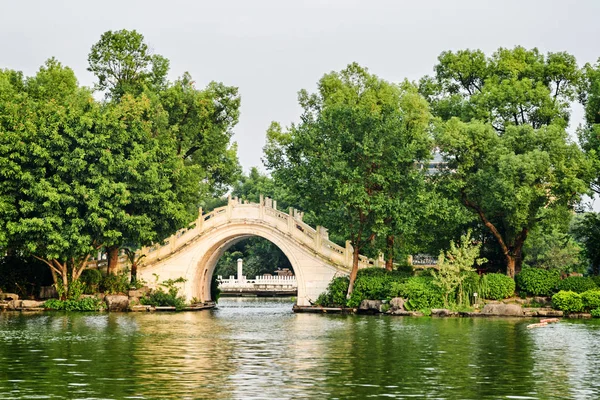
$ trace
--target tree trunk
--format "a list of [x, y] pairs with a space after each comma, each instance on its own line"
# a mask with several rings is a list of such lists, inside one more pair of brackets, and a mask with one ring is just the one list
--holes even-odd
[[357, 276], [359, 260], [359, 250], [358, 246], [355, 246], [353, 252], [353, 264], [350, 276], [350, 280], [348, 289], [347, 298], [350, 298], [350, 296], [353, 290], [355, 281]]
[[108, 274], [116, 275], [118, 272], [119, 257], [119, 253], [120, 247], [117, 245], [113, 246], [111, 246], [107, 248], [108, 254], [108, 265], [107, 270]]
[[386, 270], [391, 271], [393, 270], [394, 248], [394, 237], [393, 235], [389, 235], [386, 240], [387, 242], [387, 247], [388, 257], [387, 257], [385, 266]]
[[130, 283], [133, 284], [135, 284], [137, 280], [137, 262], [133, 261], [131, 267], [131, 279]]
[[512, 278], [514, 279], [516, 266], [515, 259], [512, 255], [508, 254], [505, 255], [505, 256], [507, 264], [507, 275]]

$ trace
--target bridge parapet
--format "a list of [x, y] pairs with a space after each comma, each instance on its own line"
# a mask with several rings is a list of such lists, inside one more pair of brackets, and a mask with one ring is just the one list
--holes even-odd
[[[165, 240], [163, 245], [156, 245], [143, 248], [139, 251], [139, 255], [145, 255], [144, 264], [149, 266], [174, 254], [204, 234], [227, 224], [236, 223], [249, 223], [265, 224], [290, 237], [309, 249], [315, 254], [340, 268], [347, 270], [351, 270], [353, 248], [348, 240], [344, 248], [329, 240], [328, 232], [326, 228], [319, 226], [315, 229], [302, 221], [303, 213], [290, 207], [288, 213], [278, 210], [276, 201], [261, 195], [260, 203], [243, 203], [236, 198], [229, 197], [227, 205], [215, 209], [208, 213], [204, 214], [199, 210], [198, 218], [187, 227], [178, 231], [173, 235]], [[359, 268], [378, 266], [383, 266], [384, 262], [382, 258], [376, 260], [360, 255], [359, 260]]]

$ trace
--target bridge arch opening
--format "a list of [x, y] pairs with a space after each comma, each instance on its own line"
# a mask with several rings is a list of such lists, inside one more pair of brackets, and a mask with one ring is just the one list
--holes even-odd
[[227, 242], [212, 274], [211, 285], [211, 298], [215, 296], [215, 289], [219, 284], [221, 296], [236, 296], [245, 295], [268, 296], [297, 296], [297, 290], [295, 277], [291, 263], [282, 251], [272, 242], [259, 236], [242, 236]]
[[[281, 252], [287, 261], [290, 269], [293, 273], [296, 279], [297, 287], [297, 294], [302, 296], [305, 291], [305, 283], [300, 262], [297, 258], [295, 253], [291, 248], [290, 244], [266, 231], [264, 232], [259, 229], [251, 229], [253, 232], [239, 233], [234, 232], [228, 233], [221, 232], [220, 238], [213, 239], [213, 245], [208, 249], [204, 253], [197, 263], [194, 282], [189, 282], [195, 286], [190, 288], [193, 296], [202, 301], [208, 301], [213, 300], [211, 294], [211, 287], [218, 263], [225, 253], [234, 246], [245, 241], [251, 240], [254, 238], [259, 238], [270, 243]], [[228, 278], [228, 276], [223, 276], [223, 278]]]

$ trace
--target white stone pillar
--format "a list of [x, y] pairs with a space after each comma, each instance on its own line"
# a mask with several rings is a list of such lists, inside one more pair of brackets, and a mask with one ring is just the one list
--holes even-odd
[[243, 279], [243, 261], [241, 258], [237, 260], [237, 280], [241, 283]]

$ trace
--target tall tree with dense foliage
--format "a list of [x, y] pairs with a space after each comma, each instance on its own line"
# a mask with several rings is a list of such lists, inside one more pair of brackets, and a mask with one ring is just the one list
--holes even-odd
[[430, 142], [427, 131], [429, 124], [429, 113], [427, 104], [414, 88], [407, 84], [397, 86], [382, 80], [356, 64], [352, 64], [342, 71], [327, 74], [318, 82], [318, 93], [310, 94], [303, 89], [298, 96], [303, 110], [300, 123], [284, 130], [274, 122], [268, 132], [268, 142], [265, 148], [266, 164], [278, 181], [286, 184], [290, 192], [300, 200], [302, 207], [313, 211], [319, 223], [350, 239], [354, 251], [349, 290], [351, 294], [358, 267], [359, 253], [374, 243], [377, 234], [386, 235], [394, 233], [391, 219], [396, 218], [394, 196], [404, 196], [404, 187], [411, 187], [413, 180], [418, 179], [415, 164], [430, 157]]
[[0, 76], [2, 89], [0, 131], [0, 171], [3, 183], [0, 188], [2, 203], [0, 219], [8, 246], [28, 253], [45, 262], [67, 294], [70, 282], [77, 279], [85, 267], [88, 258], [102, 246], [103, 231], [114, 210], [128, 197], [124, 186], [103, 177], [98, 168], [106, 154], [107, 136], [96, 134], [96, 122], [101, 111], [88, 90], [79, 87], [72, 71], [51, 58], [34, 77], [25, 79], [12, 71], [4, 71]]
[[[124, 245], [136, 247], [160, 241], [195, 218], [198, 207], [206, 197], [222, 194], [228, 185], [232, 184], [240, 171], [235, 144], [231, 144], [232, 130], [239, 118], [240, 99], [236, 88], [213, 82], [204, 90], [197, 90], [189, 73], [173, 83], [166, 81], [169, 61], [160, 55], [151, 54], [143, 36], [135, 31], [107, 31], [92, 48], [88, 58], [90, 71], [97, 76], [96, 90], [106, 91], [107, 100], [104, 106], [106, 124], [117, 136], [110, 149], [117, 163], [107, 170], [126, 187], [132, 199], [111, 221], [112, 233], [105, 242], [108, 254], [109, 271], [116, 272], [119, 250]], [[127, 116], [134, 116], [137, 120], [129, 120]]]
[[500, 49], [489, 58], [480, 51], [443, 52], [439, 59], [435, 78], [424, 78], [421, 82], [421, 90], [431, 101], [435, 114], [444, 121], [439, 124], [436, 134], [437, 143], [448, 164], [447, 178], [454, 183], [454, 193], [466, 207], [476, 214], [494, 237], [504, 256], [508, 275], [512, 277], [520, 270], [523, 246], [531, 229], [543, 218], [545, 209], [561, 207], [572, 208], [588, 190], [589, 164], [575, 143], [571, 141], [565, 129], [569, 118], [569, 102], [573, 100], [579, 75], [574, 57], [566, 53], [550, 53], [545, 57], [537, 51], [517, 47], [513, 49]]

